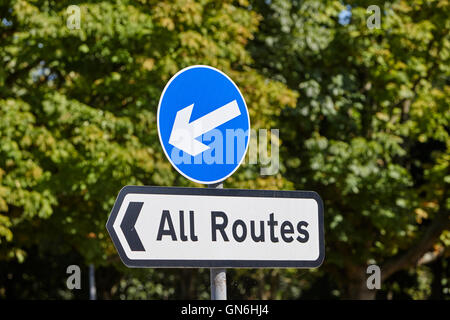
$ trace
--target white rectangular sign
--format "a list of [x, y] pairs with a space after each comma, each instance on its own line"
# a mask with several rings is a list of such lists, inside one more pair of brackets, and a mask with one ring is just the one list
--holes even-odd
[[276, 267], [311, 268], [320, 266], [324, 258], [323, 207], [322, 201], [317, 193], [308, 191], [277, 191], [225, 189], [148, 187], [126, 186], [120, 192], [107, 223], [107, 228], [123, 262], [130, 267]]

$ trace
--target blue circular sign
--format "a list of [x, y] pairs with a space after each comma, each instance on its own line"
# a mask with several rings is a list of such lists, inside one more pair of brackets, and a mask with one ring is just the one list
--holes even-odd
[[248, 147], [250, 132], [250, 121], [247, 107], [244, 99], [235, 83], [224, 73], [210, 66], [196, 65], [181, 70], [172, 77], [164, 88], [159, 102], [157, 120], [159, 138], [166, 156], [177, 171], [189, 180], [199, 183], [210, 184], [221, 182], [235, 172], [244, 159]]

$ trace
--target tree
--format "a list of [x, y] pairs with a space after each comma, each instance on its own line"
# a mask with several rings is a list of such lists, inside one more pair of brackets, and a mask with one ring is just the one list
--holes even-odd
[[[325, 202], [326, 254], [324, 265], [316, 270], [229, 270], [229, 290], [233, 298], [261, 298], [336, 297], [373, 298], [375, 293], [366, 291], [366, 266], [372, 263], [380, 264], [384, 291], [412, 277], [401, 269], [422, 277], [425, 263], [448, 265], [449, 229], [449, 62], [449, 7], [446, 1], [349, 1], [346, 7], [339, 1], [286, 1], [178, 0], [172, 1], [134, 0], [95, 1], [3, 0], [0, 5], [0, 297], [82, 298], [64, 290], [67, 265], [96, 263], [99, 298], [208, 298], [208, 270], [131, 270], [123, 266], [104, 227], [117, 193], [125, 185], [196, 186], [179, 175], [165, 158], [156, 133], [156, 110], [162, 89], [171, 76], [186, 65], [207, 64], [223, 70], [239, 85], [249, 108], [252, 128], [280, 128], [281, 172], [268, 178], [259, 176], [259, 166], [244, 165], [225, 182], [225, 187], [317, 190]], [[381, 29], [367, 27], [368, 4], [381, 6]], [[80, 8], [80, 29], [73, 20], [67, 8], [74, 4]], [[435, 275], [446, 277], [442, 270]]]
[[[369, 263], [380, 264], [383, 281], [402, 269], [413, 267], [422, 261], [425, 253], [429, 252], [436, 257], [448, 252], [450, 223], [449, 218], [449, 118], [449, 9], [447, 1], [393, 1], [378, 3], [382, 8], [381, 29], [369, 29], [366, 24], [368, 16], [366, 9], [373, 1], [349, 1], [346, 8], [338, 1], [279, 1], [253, 2], [254, 9], [264, 17], [250, 49], [255, 60], [255, 66], [268, 77], [283, 82], [299, 94], [296, 108], [285, 108], [280, 118], [285, 130], [280, 132], [283, 156], [286, 166], [284, 177], [294, 183], [295, 189], [316, 189], [325, 201], [326, 241], [327, 254], [324, 265], [320, 270], [332, 274], [344, 296], [352, 298], [373, 298], [376, 291], [367, 291], [365, 269]], [[351, 18], [347, 21], [339, 18], [344, 11]]]
[[[46, 255], [57, 251], [61, 254], [79, 253], [87, 263], [121, 268], [121, 263], [105, 229], [106, 220], [119, 190], [125, 185], [159, 185], [182, 186], [193, 185], [176, 173], [164, 156], [157, 137], [156, 114], [159, 97], [167, 80], [180, 69], [193, 64], [210, 64], [226, 72], [244, 92], [254, 127], [267, 127], [282, 107], [295, 106], [295, 94], [279, 82], [268, 80], [251, 67], [251, 58], [245, 47], [257, 27], [258, 15], [246, 9], [246, 1], [236, 4], [232, 1], [120, 1], [34, 1], [12, 0], [1, 3], [0, 76], [0, 261], [15, 259], [23, 261], [30, 249]], [[255, 166], [242, 167], [239, 175], [229, 180], [229, 186], [236, 186], [241, 181], [251, 179], [250, 185], [283, 187], [283, 180], [280, 175], [259, 180]], [[69, 5], [78, 5], [80, 9], [80, 28], [68, 28], [65, 20], [75, 18], [66, 10]], [[123, 268], [122, 272], [131, 273]]]

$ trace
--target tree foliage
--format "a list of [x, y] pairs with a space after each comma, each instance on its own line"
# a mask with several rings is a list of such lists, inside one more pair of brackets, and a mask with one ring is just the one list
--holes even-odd
[[[449, 1], [390, 1], [381, 3], [381, 29], [368, 29], [366, 8], [374, 1], [348, 1], [351, 10], [340, 1], [274, 1], [191, 0], [159, 1], [143, 0], [87, 1], [5, 0], [0, 3], [0, 260], [5, 272], [14, 272], [12, 265], [29, 263], [50, 256], [55, 259], [55, 271], [65, 277], [66, 258], [81, 259], [78, 264], [95, 263], [103, 273], [98, 276], [103, 297], [137, 298], [208, 297], [208, 270], [128, 270], [122, 265], [105, 229], [106, 220], [118, 192], [123, 185], [200, 186], [190, 183], [176, 172], [165, 158], [157, 137], [156, 114], [159, 97], [166, 82], [180, 69], [193, 64], [207, 64], [223, 70], [238, 84], [249, 106], [252, 128], [280, 128], [281, 152], [281, 171], [274, 176], [260, 177], [258, 165], [244, 165], [226, 182], [225, 187], [316, 190], [325, 201], [326, 257], [324, 265], [318, 270], [230, 270], [230, 293], [235, 297], [280, 298], [351, 296], [363, 298], [367, 263], [378, 263], [385, 272], [385, 290], [394, 290], [388, 278], [400, 270], [414, 267], [426, 251], [448, 257], [450, 203], [448, 194], [450, 153], [449, 124]], [[78, 5], [81, 9], [81, 27], [73, 30], [66, 27], [68, 5]], [[352, 12], [347, 24], [338, 18], [344, 12]], [[428, 272], [421, 267], [412, 269], [413, 276]]]
[[[285, 172], [284, 177], [293, 182], [297, 189], [309, 188], [319, 191], [325, 201], [327, 228], [326, 236], [327, 258], [326, 267], [344, 287], [353, 282], [359, 287], [366, 276], [365, 268], [369, 262], [382, 265], [385, 278], [402, 267], [413, 266], [417, 262], [413, 250], [420, 257], [437, 239], [443, 230], [449, 229], [449, 205], [448, 180], [450, 139], [449, 134], [449, 53], [449, 7], [447, 1], [396, 1], [379, 3], [382, 12], [380, 29], [371, 29], [366, 26], [368, 16], [366, 9], [372, 2], [350, 1], [351, 18], [348, 24], [338, 19], [341, 12], [350, 10], [336, 1], [271, 1], [258, 4], [258, 10], [265, 18], [250, 49], [255, 59], [255, 65], [269, 77], [281, 81], [300, 95], [295, 108], [286, 108], [281, 116], [285, 130], [281, 135], [284, 145]], [[425, 249], [419, 245], [419, 240], [432, 224], [438, 224], [438, 231]], [[395, 265], [388, 260], [409, 250], [408, 261], [399, 259]], [[442, 250], [446, 242], [436, 245]]]

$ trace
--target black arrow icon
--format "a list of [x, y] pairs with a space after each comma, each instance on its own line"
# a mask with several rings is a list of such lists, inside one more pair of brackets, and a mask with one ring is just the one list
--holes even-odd
[[127, 241], [129, 246], [132, 251], [145, 251], [141, 241], [136, 231], [135, 226], [138, 217], [143, 206], [143, 202], [130, 202], [126, 211], [122, 222], [121, 223], [120, 227]]

